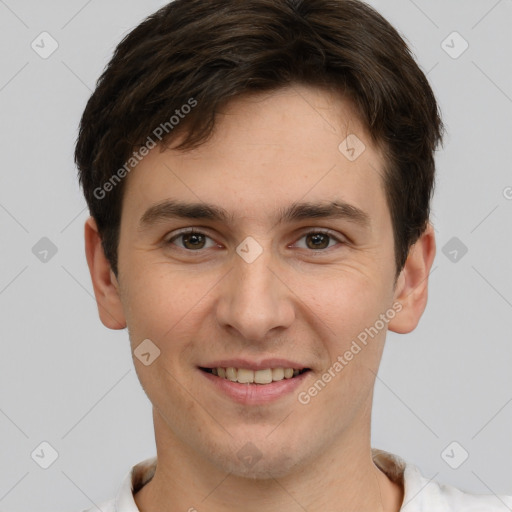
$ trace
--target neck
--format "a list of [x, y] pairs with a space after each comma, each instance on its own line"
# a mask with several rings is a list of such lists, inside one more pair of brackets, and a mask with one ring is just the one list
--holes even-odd
[[253, 479], [234, 475], [224, 471], [200, 457], [194, 450], [178, 442], [165, 427], [163, 420], [154, 415], [158, 462], [154, 477], [134, 497], [140, 512], [170, 512], [204, 510], [211, 512], [223, 512], [240, 509], [241, 503], [246, 512], [294, 511], [302, 509], [311, 512], [330, 510], [344, 512], [356, 510], [360, 512], [399, 512], [403, 498], [403, 488], [392, 481], [373, 463], [369, 435], [362, 436], [360, 430], [355, 438], [343, 440], [309, 463], [284, 476]]

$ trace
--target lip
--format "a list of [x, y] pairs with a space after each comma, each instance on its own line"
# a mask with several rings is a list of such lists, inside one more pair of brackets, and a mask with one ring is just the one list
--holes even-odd
[[[248, 384], [235, 382], [213, 375], [198, 368], [198, 372], [211, 383], [214, 389], [238, 403], [245, 405], [261, 405], [273, 402], [290, 395], [298, 388], [311, 371], [300, 374], [295, 377], [278, 381], [263, 385], [257, 384]], [[239, 366], [242, 368], [248, 368], [245, 366]], [[263, 363], [268, 364], [269, 360]], [[263, 368], [269, 368], [268, 365]], [[284, 366], [288, 368], [293, 366]], [[230, 364], [229, 366], [236, 367]]]
[[298, 369], [311, 368], [301, 363], [279, 358], [269, 358], [259, 361], [249, 361], [244, 359], [236, 358], [237, 359], [219, 360], [204, 364], [199, 365], [199, 367], [208, 368], [226, 368], [230, 367], [247, 369], [255, 371], [271, 368], [289, 368]]

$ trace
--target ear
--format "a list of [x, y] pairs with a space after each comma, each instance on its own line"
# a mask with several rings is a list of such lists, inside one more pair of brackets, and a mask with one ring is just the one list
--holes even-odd
[[111, 329], [122, 329], [126, 327], [126, 323], [123, 309], [119, 293], [119, 285], [108, 260], [105, 256], [97, 226], [93, 217], [89, 217], [85, 223], [84, 229], [86, 257], [92, 281], [99, 314], [101, 322], [107, 327]]
[[433, 226], [429, 223], [427, 228], [417, 241], [410, 249], [406, 262], [398, 278], [394, 294], [394, 302], [401, 302], [402, 308], [398, 313], [388, 324], [389, 330], [402, 334], [408, 333], [415, 329], [426, 307], [428, 295], [428, 279], [436, 251], [435, 235]]

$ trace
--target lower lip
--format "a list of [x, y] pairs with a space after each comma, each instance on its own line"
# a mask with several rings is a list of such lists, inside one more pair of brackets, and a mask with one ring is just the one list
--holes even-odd
[[249, 384], [234, 382], [227, 379], [216, 376], [199, 369], [197, 370], [205, 377], [220, 391], [236, 402], [247, 405], [257, 405], [269, 403], [292, 393], [303, 381], [310, 372], [309, 370], [292, 378], [284, 379], [267, 384]]

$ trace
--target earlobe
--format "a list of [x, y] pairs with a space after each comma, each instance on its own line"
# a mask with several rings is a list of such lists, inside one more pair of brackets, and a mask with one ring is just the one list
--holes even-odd
[[396, 333], [405, 334], [415, 329], [426, 307], [428, 295], [428, 279], [436, 252], [435, 234], [433, 226], [429, 223], [427, 228], [417, 241], [410, 249], [406, 263], [399, 276], [395, 288], [394, 301], [400, 303], [402, 307], [401, 311], [388, 324], [388, 329]]
[[107, 327], [111, 329], [122, 329], [126, 327], [124, 312], [120, 298], [118, 282], [112, 270], [109, 262], [105, 256], [97, 226], [93, 217], [89, 217], [86, 221], [84, 226], [85, 248], [87, 261], [91, 277], [101, 322]]

